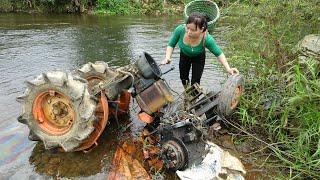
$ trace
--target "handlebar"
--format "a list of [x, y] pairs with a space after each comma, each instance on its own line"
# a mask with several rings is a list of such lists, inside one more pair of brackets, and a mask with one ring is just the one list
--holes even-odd
[[175, 67], [171, 67], [171, 68], [162, 73], [162, 75], [166, 74], [171, 71], [175, 69]]

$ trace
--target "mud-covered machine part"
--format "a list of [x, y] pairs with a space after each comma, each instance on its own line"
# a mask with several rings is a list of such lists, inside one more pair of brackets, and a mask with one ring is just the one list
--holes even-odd
[[201, 161], [205, 147], [205, 143], [201, 140], [206, 137], [203, 137], [207, 128], [224, 117], [230, 116], [235, 110], [239, 101], [240, 96], [243, 91], [243, 77], [240, 75], [235, 75], [228, 78], [221, 91], [217, 92], [210, 91], [206, 94], [198, 84], [196, 84], [184, 90], [184, 111], [179, 115], [177, 115], [173, 118], [169, 116], [169, 120], [164, 117], [161, 124], [157, 128], [160, 136], [162, 147], [161, 156], [167, 169], [172, 170], [182, 170], [186, 168], [190, 165]]
[[163, 161], [166, 168], [174, 171], [179, 169], [183, 169], [187, 166], [188, 162], [188, 151], [183, 142], [181, 142], [181, 140], [177, 138], [171, 137], [162, 142], [161, 155]]
[[244, 88], [244, 80], [242, 75], [236, 74], [238, 75], [233, 75], [229, 77], [225, 83], [220, 91], [216, 92], [210, 91], [206, 94], [204, 91], [197, 83], [185, 89], [184, 94], [186, 101], [186, 111], [194, 114], [199, 117], [205, 114], [206, 122], [214, 120], [219, 116], [222, 117], [227, 117], [231, 115], [235, 111], [240, 99], [240, 97], [243, 92]]
[[[165, 81], [161, 79], [162, 72], [151, 56], [147, 53], [143, 53], [135, 64], [128, 65], [120, 68], [109, 68], [107, 63], [99, 61], [85, 64], [79, 69], [71, 73], [67, 73], [59, 71], [44, 73], [33, 80], [26, 82], [27, 88], [22, 96], [18, 97], [17, 101], [22, 103], [22, 112], [18, 119], [22, 123], [26, 124], [30, 131], [29, 140], [43, 141], [46, 149], [59, 148], [66, 152], [77, 151], [82, 151], [87, 152], [97, 145], [97, 140], [105, 128], [110, 114], [117, 116], [128, 112], [131, 95], [127, 90], [134, 87], [134, 94], [143, 110], [151, 114], [155, 112], [173, 100], [173, 98]], [[133, 84], [134, 78], [137, 83]]]
[[[109, 120], [109, 115], [111, 111], [112, 113], [112, 108], [109, 106], [108, 99], [106, 96], [104, 90], [94, 96], [99, 100], [95, 110], [96, 120], [94, 124], [94, 130], [89, 137], [84, 140], [81, 145], [73, 151], [78, 151], [83, 150], [81, 151], [87, 152], [91, 150], [98, 145], [97, 141], [100, 136], [104, 130]], [[94, 64], [90, 62], [84, 65], [74, 73], [87, 80], [88, 84], [88, 89], [91, 95], [93, 95], [93, 88], [103, 81], [109, 81], [115, 77], [116, 73], [108, 68], [108, 64], [104, 62], [100, 61], [96, 61]], [[126, 103], [130, 103], [130, 99], [126, 102]]]
[[[173, 97], [169, 87], [163, 79], [161, 79], [162, 72], [151, 56], [145, 52], [136, 63], [120, 68], [115, 69], [109, 68], [105, 62], [88, 63], [74, 73], [68, 73], [56, 71], [44, 73], [33, 80], [27, 82], [27, 88], [23, 95], [16, 99], [22, 103], [22, 112], [18, 119], [22, 123], [26, 124], [30, 130], [29, 138], [32, 140], [39, 140], [43, 141], [46, 149], [55, 148], [60, 148], [67, 152], [74, 151], [82, 151], [87, 152], [97, 145], [97, 140], [105, 128], [110, 114], [117, 115], [128, 110], [131, 96], [135, 97], [142, 111], [150, 117], [157, 116], [159, 110], [173, 102]], [[229, 116], [234, 110], [238, 103], [240, 95], [243, 90], [243, 80], [242, 76], [233, 76], [228, 79], [226, 84], [221, 92], [213, 93], [215, 92], [204, 93], [199, 86], [193, 86], [185, 90], [185, 97], [187, 101], [185, 112], [188, 114], [192, 114], [199, 117], [195, 119], [191, 118], [172, 124], [167, 124], [159, 130], [163, 137], [161, 141], [163, 145], [163, 157], [167, 162], [166, 166], [171, 169], [183, 169], [189, 162], [199, 158], [193, 154], [188, 153], [191, 149], [200, 147], [199, 140], [202, 133], [194, 126], [193, 122], [201, 120], [202, 125], [208, 126], [220, 116]], [[171, 158], [172, 152], [176, 154]], [[130, 89], [131, 94], [126, 90]]]
[[[137, 80], [134, 82], [134, 86], [135, 92], [134, 90], [133, 96], [137, 101], [138, 104], [142, 111], [149, 115], [152, 115], [161, 109], [161, 108], [170, 103], [173, 102], [173, 96], [168, 85], [165, 80], [161, 79], [162, 74], [161, 70], [153, 58], [148, 53], [144, 52], [134, 64], [137, 68], [139, 72]], [[148, 122], [142, 119], [141, 119], [141, 121]]]
[[[111, 70], [113, 69], [109, 68], [107, 63], [102, 61], [97, 61], [94, 63], [90, 62], [84, 65], [79, 69], [77, 70], [76, 74], [85, 79], [88, 81], [88, 86], [90, 94], [94, 94], [94, 88], [96, 88], [100, 83], [109, 84], [114, 84], [112, 81], [116, 80], [119, 75], [119, 73], [115, 70]], [[128, 85], [124, 87], [121, 87], [123, 88], [115, 91], [117, 95], [115, 100], [114, 97], [110, 97], [114, 105], [115, 103], [116, 105], [118, 110], [117, 114], [123, 114], [127, 112], [128, 111], [131, 98], [130, 94], [127, 90], [127, 88], [131, 86]], [[100, 93], [102, 90], [104, 94], [109, 98], [108, 96], [108, 92], [105, 91], [108, 89], [100, 89]], [[115, 111], [111, 106], [110, 111], [111, 113], [115, 114]], [[131, 78], [128, 83], [126, 84], [131, 84]], [[117, 81], [121, 84], [123, 82]], [[114, 86], [113, 86], [115, 88], [119, 88]]]
[[194, 127], [190, 118], [186, 120], [182, 120], [172, 125], [167, 125], [163, 124], [158, 128], [160, 136], [161, 152], [161, 156], [163, 161], [166, 168], [173, 171], [182, 170], [186, 168], [191, 164], [202, 159], [202, 153], [204, 149], [204, 143], [201, 142], [201, 132]]
[[235, 110], [239, 102], [241, 94], [243, 93], [244, 89], [244, 79], [242, 75], [238, 74], [229, 77], [223, 86], [222, 89], [219, 94], [217, 112], [222, 116], [227, 117], [231, 115]]
[[19, 122], [26, 124], [30, 131], [29, 140], [43, 141], [46, 149], [59, 148], [66, 152], [77, 151], [82, 151], [87, 152], [97, 145], [97, 140], [105, 128], [109, 118], [109, 113], [121, 114], [128, 110], [131, 96], [128, 92], [122, 90], [112, 104], [116, 104], [117, 111], [110, 107], [107, 96], [108, 94], [102, 89], [100, 92], [93, 95], [93, 88], [102, 82], [106, 83], [116, 78], [120, 74], [110, 69], [106, 62], [97, 62], [93, 63], [88, 63], [82, 66], [79, 70], [72, 73], [68, 73], [57, 71], [45, 73], [39, 76], [34, 80], [26, 82], [28, 87], [23, 95], [16, 99], [22, 103], [22, 114], [18, 117]]
[[18, 121], [27, 125], [30, 130], [29, 138], [33, 140], [42, 140], [47, 149], [58, 147], [60, 147], [65, 151], [72, 151], [80, 145], [94, 130], [94, 122], [96, 121], [95, 112], [97, 101], [92, 97], [90, 95], [87, 88], [86, 80], [68, 73], [57, 71], [44, 73], [32, 81], [26, 81], [28, 87], [22, 96], [18, 97], [17, 100], [22, 103], [22, 114], [19, 116]]

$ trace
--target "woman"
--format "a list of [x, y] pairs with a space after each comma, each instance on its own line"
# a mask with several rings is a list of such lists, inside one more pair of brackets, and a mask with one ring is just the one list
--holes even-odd
[[200, 13], [195, 12], [190, 15], [185, 25], [180, 25], [175, 29], [166, 49], [166, 54], [165, 58], [161, 63], [162, 65], [171, 63], [171, 58], [175, 45], [176, 47], [177, 42], [180, 48], [180, 59], [179, 64], [180, 78], [184, 87], [187, 87], [189, 83], [189, 72], [192, 65], [192, 72], [191, 85], [195, 83], [200, 84], [200, 80], [202, 75], [205, 63], [205, 48], [208, 48], [210, 52], [212, 52], [223, 65], [228, 73], [232, 75], [240, 72], [235, 68], [230, 68], [225, 56], [221, 50], [217, 45], [214, 39], [207, 31], [207, 22], [205, 17]]

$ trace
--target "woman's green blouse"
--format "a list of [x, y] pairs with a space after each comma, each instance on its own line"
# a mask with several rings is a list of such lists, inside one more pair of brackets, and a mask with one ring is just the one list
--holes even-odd
[[208, 33], [206, 33], [205, 40], [205, 42], [203, 38], [201, 41], [198, 45], [194, 46], [187, 45], [183, 42], [183, 38], [186, 32], [185, 25], [178, 25], [180, 26], [176, 27], [169, 41], [168, 46], [169, 46], [173, 48], [176, 46], [177, 42], [179, 46], [181, 51], [185, 54], [190, 57], [194, 57], [202, 53], [205, 49], [205, 47], [209, 49], [209, 51], [213, 53], [216, 57], [220, 56], [222, 54], [222, 50], [220, 48], [216, 43], [213, 37]]

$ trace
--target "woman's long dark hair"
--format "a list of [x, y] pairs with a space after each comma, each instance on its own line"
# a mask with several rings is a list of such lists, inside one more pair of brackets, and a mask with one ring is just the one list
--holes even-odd
[[190, 14], [187, 20], [186, 24], [189, 24], [194, 23], [196, 26], [196, 28], [204, 29], [203, 30], [202, 32], [206, 31], [208, 26], [206, 18], [202, 13], [196, 12], [194, 12]]

